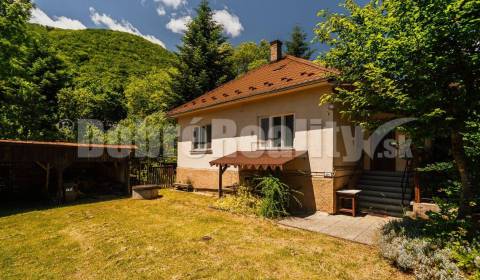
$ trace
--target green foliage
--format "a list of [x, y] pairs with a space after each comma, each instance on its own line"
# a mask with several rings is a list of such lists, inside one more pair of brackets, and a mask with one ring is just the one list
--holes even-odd
[[378, 126], [373, 116], [379, 113], [391, 113], [397, 116], [414, 117], [418, 120], [406, 126], [408, 134], [413, 137], [414, 142], [419, 142], [425, 137], [431, 137], [449, 135], [452, 140], [452, 155], [462, 182], [462, 188], [459, 216], [466, 216], [471, 210], [469, 205], [474, 187], [472, 182], [471, 165], [467, 163], [461, 135], [467, 131], [466, 124], [471, 121], [478, 122], [477, 113], [480, 108], [480, 53], [478, 49], [480, 34], [479, 22], [480, 0], [430, 0], [426, 1], [402, 0], [371, 1], [362, 8], [352, 0], [346, 0], [344, 4], [348, 14], [333, 14], [323, 11], [318, 14], [326, 19], [318, 25], [316, 31], [317, 39], [331, 46], [331, 50], [320, 57], [328, 66], [337, 68], [341, 73], [338, 77], [339, 84], [350, 84], [354, 87], [338, 87], [338, 94], [325, 96], [320, 103], [331, 102], [339, 104], [341, 114], [365, 126]]
[[262, 40], [258, 45], [254, 42], [244, 42], [240, 44], [233, 50], [233, 54], [231, 59], [235, 69], [235, 74], [238, 76], [242, 75], [254, 69], [269, 63], [270, 55], [270, 47], [268, 41]]
[[457, 266], [468, 274], [472, 280], [476, 280], [480, 279], [480, 242], [476, 241], [470, 245], [460, 246], [455, 246], [455, 247], [452, 253], [452, 257], [456, 260]]
[[59, 132], [55, 125], [58, 121], [57, 106], [57, 93], [70, 82], [70, 76], [66, 64], [50, 41], [36, 32], [27, 29], [26, 22], [31, 6], [28, 1], [3, 1], [0, 5], [0, 27], [2, 31], [2, 39], [0, 39], [0, 63], [2, 67], [0, 81], [0, 137], [15, 139], [55, 139]]
[[176, 100], [176, 97], [172, 91], [171, 86], [171, 73], [175, 73], [175, 69], [163, 70], [155, 69], [144, 77], [132, 77], [125, 90], [126, 105], [129, 116], [145, 117], [156, 112], [166, 112]]
[[[121, 32], [106, 30], [65, 30], [46, 28], [33, 25], [30, 27], [41, 32], [52, 40], [66, 60], [74, 76], [72, 87], [63, 90], [60, 96], [60, 113], [62, 118], [75, 120], [80, 118], [101, 120], [115, 123], [127, 117], [128, 111], [128, 102], [132, 101], [132, 92], [137, 86], [145, 95], [146, 83], [152, 82], [156, 75], [164, 81], [168, 79], [162, 73], [168, 71], [173, 63], [174, 55], [162, 47], [130, 34]], [[161, 87], [160, 82], [154, 82], [149, 89], [155, 90], [157, 98]], [[130, 91], [129, 96], [130, 100], [126, 97], [126, 90]], [[171, 103], [162, 100], [160, 104]]]
[[478, 279], [480, 264], [480, 244], [477, 239], [465, 240], [461, 235], [467, 231], [457, 230], [450, 231], [450, 235], [445, 235], [446, 230], [433, 225], [438, 221], [431, 221], [413, 220], [406, 218], [405, 219], [392, 221], [388, 223], [384, 226], [380, 240], [380, 248], [382, 255], [400, 268], [407, 271], [413, 271], [418, 279], [465, 279], [460, 272], [461, 271], [470, 279]]
[[213, 206], [218, 209], [238, 214], [245, 215], [259, 215], [261, 203], [261, 199], [256, 196], [252, 194], [251, 190], [245, 187], [241, 186], [235, 195], [227, 196], [223, 198], [216, 201]]
[[286, 42], [287, 54], [297, 57], [309, 60], [315, 51], [310, 49], [310, 45], [307, 41], [307, 33], [302, 30], [300, 26], [295, 26], [293, 29], [290, 40]]
[[292, 190], [289, 186], [282, 182], [279, 178], [269, 175], [270, 176], [261, 177], [257, 179], [258, 183], [256, 187], [262, 198], [260, 209], [260, 213], [263, 217], [270, 218], [276, 218], [288, 215], [291, 201], [294, 200], [300, 205], [300, 201], [296, 198], [294, 194], [300, 194], [299, 192]]
[[173, 90], [181, 99], [184, 102], [191, 100], [209, 91], [230, 80], [234, 77], [233, 70], [229, 57], [231, 57], [230, 48], [225, 47], [226, 39], [222, 34], [223, 28], [213, 20], [213, 13], [207, 0], [202, 0], [199, 6], [196, 10], [197, 16], [188, 24], [188, 28], [182, 40], [182, 45], [179, 46], [178, 61], [175, 65], [179, 73], [173, 76]]
[[131, 77], [142, 77], [155, 69], [160, 70], [170, 68], [174, 60], [174, 55], [170, 52], [162, 47], [137, 36], [122, 32], [107, 30], [90, 29], [84, 30], [66, 30], [45, 28], [33, 25], [32, 28], [41, 30], [44, 34], [50, 38], [58, 50], [66, 59], [70, 67], [75, 74], [75, 86], [78, 88], [98, 88], [104, 91], [121, 91], [129, 84]]
[[26, 47], [25, 45], [28, 40], [28, 35], [26, 31], [26, 24], [30, 15], [29, 11], [33, 5], [29, 1], [25, 0], [19, 1], [5, 0], [0, 2], [0, 35], [0, 82], [3, 83], [5, 78], [13, 75], [18, 72], [22, 72], [23, 70], [22, 64], [24, 55], [26, 51]]

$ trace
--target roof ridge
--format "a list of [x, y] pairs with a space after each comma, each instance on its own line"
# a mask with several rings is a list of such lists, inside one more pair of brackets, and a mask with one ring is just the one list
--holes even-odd
[[286, 57], [284, 58], [290, 59], [297, 62], [302, 63], [307, 65], [312, 66], [321, 70], [324, 70], [330, 72], [337, 72], [337, 70], [333, 68], [328, 68], [315, 63], [309, 60], [305, 59], [290, 55], [286, 55]]

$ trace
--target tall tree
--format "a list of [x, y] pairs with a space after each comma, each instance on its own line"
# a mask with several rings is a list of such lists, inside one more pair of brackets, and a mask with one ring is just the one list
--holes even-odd
[[310, 45], [307, 41], [307, 33], [302, 30], [300, 26], [295, 26], [292, 31], [290, 40], [286, 42], [287, 54], [297, 57], [302, 58], [309, 60], [315, 51], [310, 49]]
[[22, 70], [21, 64], [23, 60], [23, 55], [25, 54], [25, 50], [24, 46], [27, 41], [27, 34], [26, 29], [27, 21], [30, 16], [30, 10], [32, 7], [31, 2], [26, 0], [22, 1], [2, 0], [0, 4], [0, 82], [4, 82], [7, 77], [15, 74]]
[[359, 122], [374, 125], [372, 116], [381, 112], [387, 112], [402, 116], [417, 117], [417, 121], [410, 124], [410, 135], [418, 140], [424, 136], [449, 135], [451, 142], [451, 152], [461, 179], [462, 188], [458, 217], [463, 218], [470, 214], [474, 188], [479, 188], [473, 185], [469, 165], [466, 159], [463, 135], [466, 130], [466, 123], [474, 120], [480, 109], [480, 32], [478, 15], [480, 11], [480, 0], [399, 0], [371, 1], [363, 8], [351, 0], [346, 0], [345, 4], [348, 14], [330, 14], [323, 11], [319, 14], [327, 19], [318, 25], [316, 33], [319, 40], [330, 45], [332, 49], [321, 57], [327, 64], [340, 70], [339, 83], [354, 84], [352, 88], [338, 88], [338, 93], [325, 98], [321, 102], [336, 102], [342, 105], [342, 113]]
[[197, 16], [188, 24], [188, 28], [182, 40], [182, 46], [179, 46], [178, 61], [177, 65], [178, 73], [173, 76], [173, 89], [176, 94], [181, 97], [183, 102], [193, 99], [204, 93], [213, 89], [227, 81], [231, 80], [234, 76], [230, 58], [231, 54], [228, 48], [222, 46], [226, 43], [226, 39], [222, 33], [224, 29], [213, 20], [213, 13], [207, 0], [202, 0], [199, 6], [196, 10]]
[[0, 62], [5, 68], [1, 69], [0, 90], [0, 137], [7, 138], [38, 139], [55, 139], [58, 132], [56, 125], [58, 121], [57, 108], [57, 93], [69, 82], [69, 76], [64, 61], [59, 56], [48, 40], [35, 32], [25, 28], [30, 14], [31, 4], [27, 1], [2, 1], [0, 5], [0, 28], [6, 36], [0, 39], [1, 52]]

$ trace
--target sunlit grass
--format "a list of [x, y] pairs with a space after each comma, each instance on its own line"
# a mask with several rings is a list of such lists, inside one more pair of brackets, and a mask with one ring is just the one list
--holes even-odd
[[[162, 191], [163, 198], [153, 201], [138, 201], [123, 199], [26, 212], [2, 217], [0, 211], [0, 279], [135, 279], [139, 278], [162, 279], [196, 279], [200, 278], [243, 279], [400, 279], [408, 277], [398, 272], [380, 257], [376, 248], [336, 239], [319, 234], [283, 228], [270, 221], [235, 215], [208, 208], [215, 198], [171, 191]], [[212, 240], [205, 240], [203, 236], [210, 236]]]

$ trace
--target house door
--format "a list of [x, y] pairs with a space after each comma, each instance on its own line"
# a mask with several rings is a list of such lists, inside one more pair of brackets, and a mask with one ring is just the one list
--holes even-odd
[[376, 148], [373, 157], [371, 166], [372, 166], [371, 170], [380, 171], [396, 171], [396, 161], [395, 152], [392, 156], [392, 152], [396, 150], [396, 148], [390, 144], [387, 140], [391, 140], [395, 139], [395, 133], [396, 132], [392, 131], [385, 136], [380, 142]]

